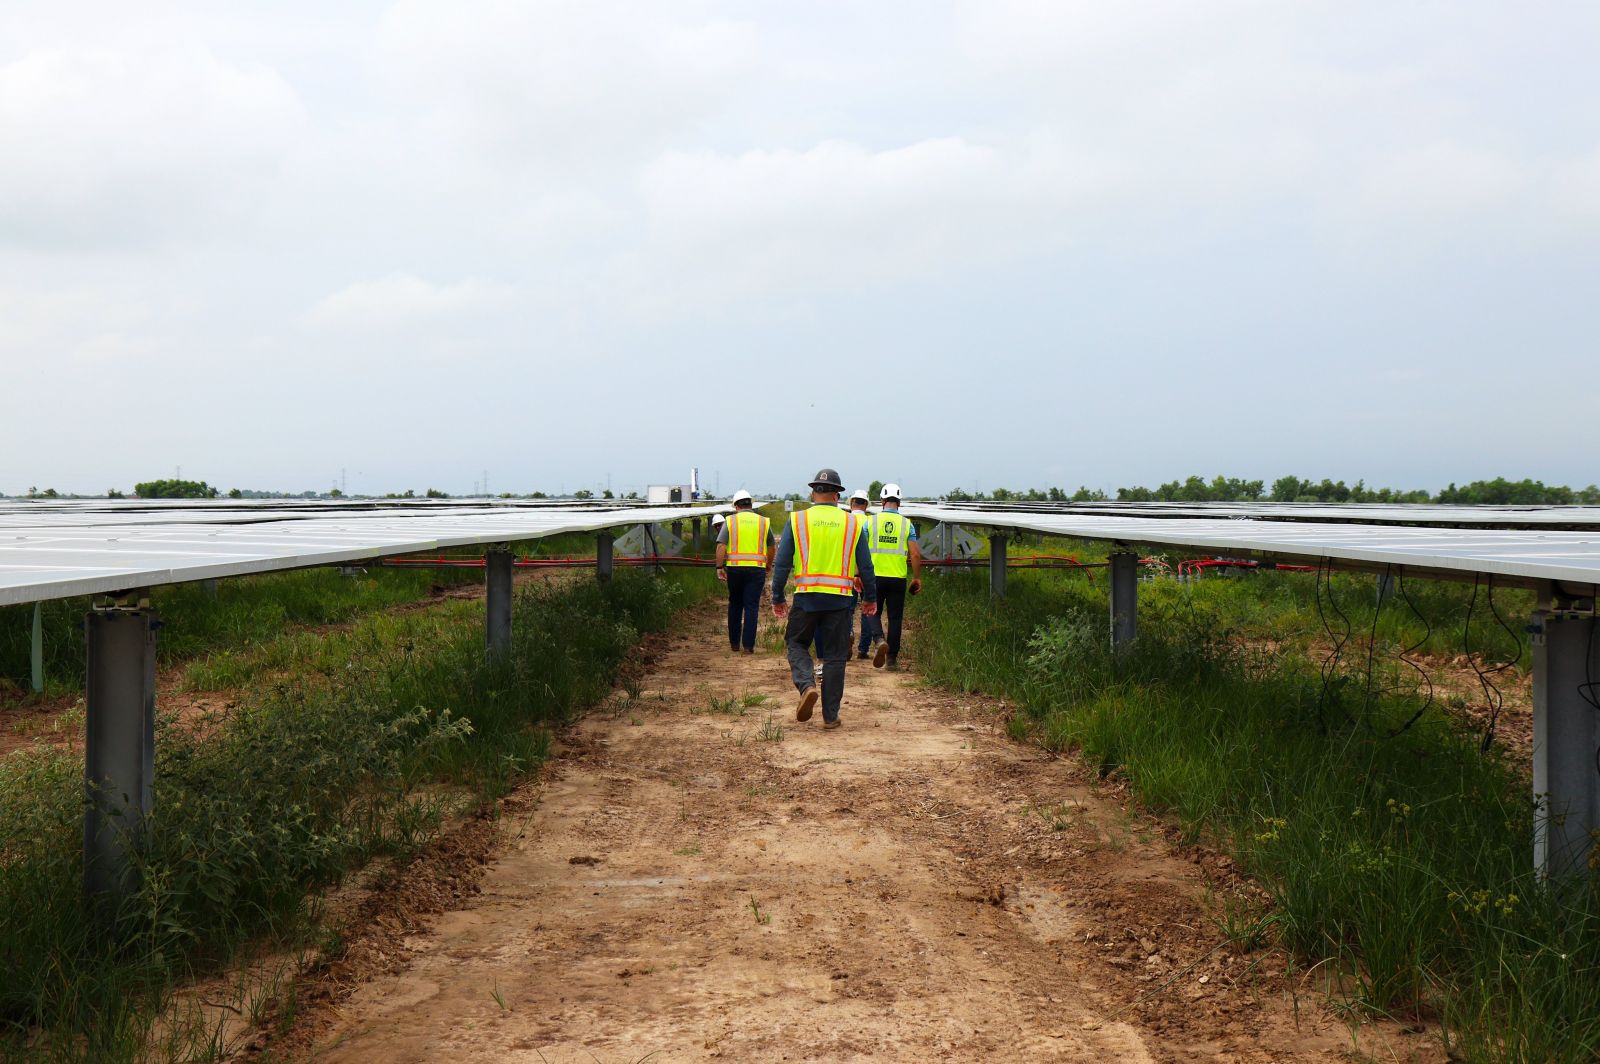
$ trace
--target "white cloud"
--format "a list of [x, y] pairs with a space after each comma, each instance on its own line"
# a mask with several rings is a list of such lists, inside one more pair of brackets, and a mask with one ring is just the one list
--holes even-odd
[[667, 153], [644, 169], [642, 189], [650, 226], [649, 258], [653, 281], [670, 289], [674, 298], [700, 285], [702, 297], [736, 298], [764, 289], [773, 293], [890, 285], [1063, 244], [1074, 238], [1075, 210], [1092, 205], [1111, 191], [1117, 175], [1105, 160], [1038, 141], [994, 147], [950, 136], [877, 151], [850, 142], [828, 141], [805, 150], [750, 151], [731, 156], [704, 151]]
[[730, 20], [670, 18], [659, 4], [619, 0], [400, 0], [383, 18], [376, 55], [377, 70], [392, 93], [422, 112], [420, 132], [470, 149], [500, 165], [585, 169], [607, 161], [645, 159], [723, 104], [755, 66], [755, 40], [748, 25]]
[[459, 319], [503, 308], [513, 300], [514, 293], [508, 287], [471, 279], [441, 286], [410, 274], [396, 274], [380, 280], [353, 284], [322, 299], [306, 317], [312, 327], [357, 330], [384, 330]]
[[130, 50], [103, 48], [35, 48], [0, 66], [0, 232], [6, 243], [47, 247], [124, 245], [195, 235], [222, 218], [247, 214], [302, 125], [303, 111], [297, 96], [276, 72], [260, 64], [228, 64], [201, 46], [170, 45]]

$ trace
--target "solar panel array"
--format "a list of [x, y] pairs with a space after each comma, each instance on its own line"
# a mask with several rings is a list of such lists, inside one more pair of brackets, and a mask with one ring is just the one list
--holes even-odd
[[1331, 504], [1254, 501], [1217, 503], [1104, 501], [1100, 502], [1052, 503], [1039, 501], [1000, 502], [986, 501], [959, 504], [965, 508], [984, 511], [1133, 516], [1156, 518], [1204, 517], [1342, 523], [1407, 524], [1475, 527], [1497, 527], [1600, 528], [1600, 506], [1570, 505], [1528, 506], [1362, 503]]
[[194, 507], [172, 510], [133, 506], [120, 513], [0, 513], [0, 605], [123, 591], [152, 586], [314, 566], [360, 562], [390, 555], [531, 539], [571, 532], [596, 531], [647, 521], [662, 522], [709, 516], [727, 507], [529, 508], [375, 509], [327, 515], [273, 515], [261, 507]]
[[1306, 560], [1326, 559], [1378, 568], [1387, 566], [1446, 575], [1491, 574], [1521, 583], [1545, 580], [1592, 586], [1600, 583], [1600, 529], [1581, 531], [1478, 528], [1456, 528], [1177, 517], [1162, 518], [1052, 511], [1046, 512], [987, 510], [942, 505], [905, 504], [907, 516], [981, 527], [1022, 530], [1080, 539], [1252, 553]]

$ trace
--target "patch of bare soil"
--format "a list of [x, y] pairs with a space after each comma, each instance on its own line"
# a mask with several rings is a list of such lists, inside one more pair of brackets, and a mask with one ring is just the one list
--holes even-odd
[[851, 662], [840, 731], [794, 722], [794, 692], [778, 655], [730, 656], [714, 605], [694, 613], [683, 633], [665, 642], [635, 701], [619, 697], [572, 729], [545, 774], [510, 798], [499, 856], [476, 867], [478, 849], [444, 866], [467, 870], [469, 886], [445, 892], [437, 917], [409, 905], [372, 948], [353, 948], [275, 1055], [334, 1062], [483, 1061], [573, 1062], [700, 1061], [1440, 1061], [1437, 1041], [1378, 1024], [1353, 1033], [1320, 1005], [1316, 989], [1294, 985], [1274, 953], [1235, 954], [1213, 922], [1206, 891], [1249, 892], [1223, 857], [1178, 848], [1074, 764], [1007, 740], [993, 702], [927, 690], [910, 677]]

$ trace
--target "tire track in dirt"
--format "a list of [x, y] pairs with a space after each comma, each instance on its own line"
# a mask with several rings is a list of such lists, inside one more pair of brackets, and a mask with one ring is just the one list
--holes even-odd
[[[1179, 850], [1065, 762], [1003, 738], [993, 704], [923, 688], [910, 677], [851, 664], [840, 731], [793, 722], [794, 697], [780, 656], [727, 654], [717, 606], [685, 614], [685, 627], [656, 661], [636, 702], [619, 696], [572, 729], [546, 773], [516, 796], [530, 806], [481, 880], [481, 894], [403, 941], [410, 963], [369, 982], [311, 1023], [316, 1044], [303, 1055], [328, 1062], [489, 1061], [769, 1061], [1443, 1061], [1434, 1042], [1383, 1024], [1365, 1029], [1355, 1058], [1350, 1030], [1272, 970], [1277, 958], [1234, 956], [1201, 904], [1207, 878], [1234, 888], [1225, 859]], [[767, 695], [767, 703], [733, 710], [725, 700]]]

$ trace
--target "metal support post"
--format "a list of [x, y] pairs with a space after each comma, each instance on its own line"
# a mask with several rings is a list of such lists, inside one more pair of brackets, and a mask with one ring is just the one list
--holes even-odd
[[1137, 554], [1122, 551], [1110, 554], [1110, 627], [1111, 643], [1114, 650], [1120, 651], [1130, 646], [1136, 636], [1137, 624]]
[[1385, 572], [1378, 575], [1376, 587], [1376, 605], [1380, 607], [1384, 606], [1392, 599], [1395, 589], [1395, 577], [1393, 572]]
[[939, 524], [940, 536], [940, 558], [948, 564], [952, 560], [954, 548], [953, 530], [951, 525], [948, 521], [944, 521]]
[[673, 521], [670, 526], [673, 536], [681, 539], [682, 535], [682, 524], [681, 519], [677, 521]]
[[1592, 605], [1587, 616], [1551, 609], [1541, 595], [1541, 606], [1532, 617], [1534, 734], [1533, 741], [1533, 786], [1535, 805], [1534, 863], [1541, 875], [1555, 880], [1585, 875], [1600, 849], [1600, 789], [1600, 715], [1593, 700], [1600, 699], [1600, 641]]
[[692, 529], [692, 535], [693, 553], [700, 554], [702, 547], [702, 519], [698, 517], [692, 519], [691, 525]]
[[1004, 598], [1006, 591], [1007, 540], [1003, 535], [995, 534], [990, 536], [990, 561], [991, 593], [993, 598]]
[[486, 644], [491, 656], [509, 655], [511, 647], [513, 571], [514, 554], [507, 546], [492, 547], [486, 554], [487, 613], [486, 628]]
[[32, 621], [30, 664], [31, 664], [31, 689], [36, 693], [42, 693], [44, 688], [43, 655], [42, 604], [35, 602]]
[[603, 582], [611, 581], [614, 569], [614, 537], [611, 531], [607, 530], [599, 533], [597, 537], [596, 554], [596, 569], [597, 579]]
[[136, 594], [115, 605], [90, 611], [85, 620], [87, 651], [85, 779], [87, 802], [84, 829], [84, 890], [86, 899], [123, 897], [136, 886], [129, 858], [141, 844], [144, 819], [152, 809], [154, 764], [156, 614]]

